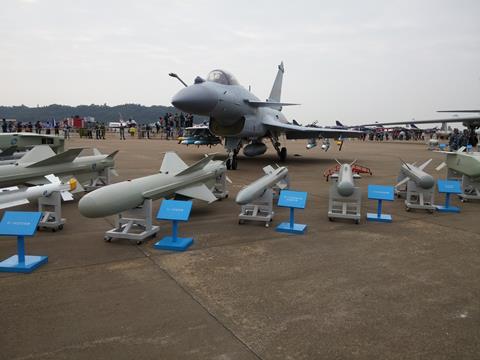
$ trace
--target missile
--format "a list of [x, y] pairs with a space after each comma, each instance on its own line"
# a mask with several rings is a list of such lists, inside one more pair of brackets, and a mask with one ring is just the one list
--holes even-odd
[[309, 150], [317, 146], [317, 143], [315, 138], [311, 138], [313, 139], [309, 139], [307, 144], [306, 147]]
[[352, 166], [356, 161], [355, 159], [351, 164], [346, 163], [342, 164], [336, 160], [340, 166], [338, 172], [332, 175], [331, 177], [338, 180], [335, 185], [338, 193], [342, 196], [347, 197], [352, 195], [355, 189], [354, 178], [360, 178], [360, 175], [354, 174], [352, 170]]
[[435, 182], [433, 177], [429, 174], [422, 170], [432, 161], [432, 158], [421, 165], [417, 166], [414, 164], [408, 164], [402, 160], [403, 164], [402, 164], [399, 177], [398, 182], [395, 187], [398, 187], [402, 185], [411, 180], [418, 186], [423, 189], [430, 189], [434, 186]]
[[480, 177], [480, 152], [464, 152], [466, 148], [462, 147], [456, 151], [452, 152], [446, 151], [435, 151], [446, 154], [446, 162], [439, 165], [436, 169], [438, 171], [447, 166], [448, 168], [472, 178], [476, 178]]
[[63, 200], [66, 201], [73, 200], [73, 195], [69, 192], [76, 189], [77, 185], [77, 181], [72, 178], [66, 183], [62, 183], [59, 178], [52, 174], [45, 176], [45, 177], [49, 182], [48, 184], [40, 185], [21, 189], [16, 186], [0, 189], [0, 209], [3, 209], [15, 206], [26, 204], [43, 196], [48, 197], [54, 192], [60, 192]]
[[174, 152], [166, 152], [159, 173], [131, 180], [121, 182], [105, 186], [86, 195], [79, 201], [79, 211], [83, 216], [91, 218], [103, 217], [116, 214], [141, 206], [146, 199], [152, 199], [167, 198], [176, 195], [202, 200], [211, 203], [217, 199], [210, 189], [214, 186], [217, 177], [226, 172], [225, 162], [211, 160], [215, 154], [209, 155], [190, 166], [184, 163], [182, 159]]
[[244, 205], [252, 202], [259, 198], [267, 189], [275, 184], [279, 183], [279, 187], [282, 188], [286, 187], [286, 178], [288, 174], [288, 169], [285, 167], [279, 167], [275, 169], [271, 166], [267, 166], [263, 168], [263, 169], [266, 174], [252, 183], [242, 189], [237, 195], [235, 202], [240, 205]]

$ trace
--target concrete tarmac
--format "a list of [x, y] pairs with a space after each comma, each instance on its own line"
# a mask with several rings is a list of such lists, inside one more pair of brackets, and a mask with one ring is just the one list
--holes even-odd
[[[263, 156], [251, 159], [239, 156], [239, 170], [227, 173], [232, 181], [229, 198], [209, 205], [195, 200], [190, 221], [179, 225], [179, 236], [194, 236], [194, 245], [182, 254], [152, 249], [153, 239], [139, 246], [124, 240], [103, 242], [104, 232], [113, 227], [114, 218], [88, 219], [78, 214], [77, 201], [63, 204], [63, 216], [68, 219], [65, 228], [60, 232], [39, 231], [35, 237], [26, 239], [26, 254], [50, 256], [48, 264], [29, 275], [0, 274], [0, 359], [406, 359], [478, 359], [480, 352], [480, 202], [461, 203], [454, 197], [453, 204], [461, 207], [461, 214], [428, 213], [420, 211], [406, 212], [402, 199], [384, 204], [384, 212], [393, 214], [392, 224], [365, 222], [366, 211], [375, 212], [376, 202], [367, 200], [367, 184], [394, 185], [401, 165], [399, 157], [408, 162], [434, 160], [425, 170], [436, 178], [445, 177], [445, 169], [438, 174], [434, 169], [445, 157], [427, 150], [423, 143], [387, 143], [347, 141], [340, 153], [335, 145], [326, 153], [317, 148], [306, 151], [304, 141], [288, 141], [288, 165], [292, 189], [308, 191], [307, 209], [296, 211], [296, 222], [308, 224], [306, 235], [290, 235], [275, 232], [274, 226], [288, 219], [288, 209], [277, 208], [272, 227], [266, 228], [261, 224], [238, 224], [239, 207], [234, 201], [237, 192], [245, 185], [263, 175], [262, 167], [279, 161], [271, 149]], [[160, 168], [163, 152], [174, 149], [188, 165], [200, 159], [206, 151], [224, 153], [222, 146], [211, 148], [178, 145], [175, 141], [128, 139], [124, 142], [113, 137], [105, 141], [74, 139], [67, 142], [68, 147], [98, 147], [103, 153], [119, 149], [117, 160], [118, 181], [152, 174]], [[358, 226], [350, 221], [328, 221], [327, 214], [329, 182], [324, 181], [323, 172], [336, 164], [335, 159], [348, 162], [358, 159], [358, 164], [372, 168], [373, 176], [365, 175], [355, 182], [363, 192], [362, 222]], [[0, 260], [17, 252], [15, 238], [0, 237]], [[156, 221], [161, 227], [157, 239], [171, 233], [169, 222]], [[35, 204], [14, 210], [36, 210]], [[443, 203], [444, 197], [436, 193], [436, 203]], [[160, 204], [158, 200], [154, 207], [155, 214]]]

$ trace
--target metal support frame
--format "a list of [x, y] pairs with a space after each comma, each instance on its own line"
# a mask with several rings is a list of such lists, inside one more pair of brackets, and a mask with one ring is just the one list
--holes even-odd
[[103, 171], [98, 172], [96, 177], [91, 179], [90, 180], [89, 184], [85, 186], [84, 187], [86, 191], [91, 191], [110, 184], [111, 182], [111, 169], [110, 167], [102, 170]]
[[39, 229], [43, 228], [47, 229], [51, 229], [53, 231], [62, 230], [65, 223], [66, 223], [66, 219], [61, 217], [61, 203], [62, 199], [60, 193], [61, 192], [56, 191], [51, 193], [49, 197], [43, 196], [38, 199], [38, 211], [42, 213], [42, 216], [38, 225]]
[[417, 209], [426, 210], [432, 213], [435, 211], [436, 207], [434, 204], [434, 186], [430, 189], [424, 189], [418, 188], [414, 181], [408, 181], [406, 188], [406, 198], [405, 202], [406, 210], [409, 211], [412, 209]]
[[477, 179], [464, 175], [462, 177], [461, 187], [462, 193], [458, 195], [463, 203], [469, 200], [480, 200], [480, 178], [475, 178]]
[[354, 191], [353, 194], [347, 197], [343, 196], [338, 193], [336, 183], [332, 183], [330, 187], [329, 198], [328, 217], [331, 221], [335, 218], [345, 219], [349, 219], [354, 220], [356, 224], [359, 224], [361, 216], [361, 191], [359, 187], [354, 187]]
[[239, 215], [239, 224], [242, 224], [246, 221], [252, 221], [265, 222], [265, 227], [269, 227], [270, 223], [273, 219], [274, 214], [273, 207], [274, 191], [272, 188], [268, 188], [263, 194], [260, 198], [256, 199], [254, 202], [247, 204], [241, 206], [241, 211]]
[[104, 240], [109, 242], [113, 239], [124, 239], [136, 241], [138, 245], [145, 241], [149, 237], [154, 237], [161, 227], [152, 225], [152, 200], [147, 198], [140, 207], [123, 212], [116, 215], [115, 228], [105, 232]]
[[219, 199], [229, 198], [228, 197], [229, 193], [227, 189], [227, 176], [225, 172], [222, 173], [222, 174], [217, 177], [216, 177], [214, 186], [211, 190], [215, 196]]

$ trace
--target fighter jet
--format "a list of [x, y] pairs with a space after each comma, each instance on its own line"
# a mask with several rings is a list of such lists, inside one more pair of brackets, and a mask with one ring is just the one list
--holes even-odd
[[48, 183], [44, 175], [53, 174], [65, 180], [75, 177], [81, 183], [88, 181], [96, 174], [106, 169], [113, 169], [114, 165], [114, 158], [118, 151], [113, 152], [109, 155], [101, 154], [98, 150], [94, 149], [94, 155], [78, 157], [83, 148], [73, 148], [56, 155], [48, 145], [39, 145], [30, 150], [17, 162], [13, 164], [0, 166], [0, 186], [4, 187], [11, 186], [16, 186], [21, 184], [36, 185], [40, 185]]
[[171, 72], [170, 76], [177, 78], [186, 87], [177, 93], [172, 100], [172, 104], [177, 108], [185, 112], [208, 116], [210, 130], [215, 136], [225, 137], [224, 145], [229, 155], [226, 164], [228, 169], [237, 169], [237, 154], [244, 144], [248, 144], [243, 149], [244, 154], [249, 157], [265, 154], [267, 148], [263, 140], [268, 138], [277, 152], [281, 161], [285, 161], [287, 156], [287, 149], [280, 144], [279, 137], [284, 134], [287, 139], [307, 139], [314, 140], [318, 138], [337, 138], [358, 137], [363, 134], [361, 131], [315, 127], [302, 126], [295, 122], [289, 123], [286, 118], [281, 112], [283, 106], [298, 105], [281, 101], [281, 93], [284, 70], [283, 61], [278, 67], [278, 71], [270, 95], [266, 101], [262, 101], [251, 92], [239, 84], [233, 75], [226, 71], [218, 69], [210, 72], [206, 79], [196, 76], [193, 85], [189, 86], [175, 74]]

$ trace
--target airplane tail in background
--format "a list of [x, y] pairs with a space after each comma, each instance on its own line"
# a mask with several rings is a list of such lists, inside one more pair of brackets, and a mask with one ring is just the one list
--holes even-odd
[[337, 120], [336, 122], [336, 126], [341, 127], [345, 127], [341, 122]]
[[278, 65], [278, 70], [274, 83], [267, 101], [276, 102], [281, 102], [281, 94], [283, 78], [284, 70], [283, 60], [279, 66]]
[[444, 131], [446, 132], [448, 129], [447, 124], [446, 122], [442, 122], [441, 127], [442, 128], [439, 130]]

